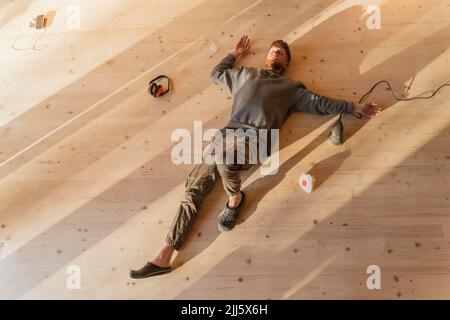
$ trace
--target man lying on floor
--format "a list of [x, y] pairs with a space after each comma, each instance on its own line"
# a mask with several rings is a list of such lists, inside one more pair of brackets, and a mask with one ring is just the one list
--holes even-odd
[[[360, 104], [319, 95], [310, 91], [301, 82], [292, 80], [281, 75], [288, 67], [291, 60], [291, 53], [288, 44], [281, 40], [274, 41], [271, 45], [265, 62], [266, 68], [257, 68], [247, 67], [233, 68], [237, 58], [248, 52], [250, 45], [250, 39], [246, 36], [242, 36], [232, 52], [226, 55], [214, 68], [211, 73], [211, 79], [216, 84], [227, 85], [233, 97], [231, 119], [220, 132], [224, 133], [226, 129], [243, 129], [240, 131], [264, 129], [280, 129], [291, 113], [303, 111], [320, 115], [325, 115], [357, 112], [367, 117], [377, 116], [380, 112], [380, 108], [374, 103]], [[218, 227], [220, 231], [229, 231], [233, 228], [244, 204], [245, 196], [241, 189], [240, 171], [250, 169], [253, 164], [246, 159], [245, 163], [227, 163], [227, 161], [197, 164], [187, 178], [184, 198], [181, 202], [166, 238], [166, 243], [156, 257], [138, 270], [132, 270], [129, 275], [133, 278], [141, 278], [168, 273], [172, 270], [171, 262], [174, 251], [179, 251], [187, 236], [197, 216], [203, 200], [212, 189], [216, 182], [220, 177], [229, 199], [218, 219]], [[244, 150], [248, 151], [250, 147], [246, 142]]]

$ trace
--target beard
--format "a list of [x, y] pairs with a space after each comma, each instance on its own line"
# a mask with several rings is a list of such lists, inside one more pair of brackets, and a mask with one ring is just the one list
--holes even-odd
[[272, 69], [281, 73], [282, 72], [286, 69], [285, 68], [280, 62], [273, 62], [271, 66]]

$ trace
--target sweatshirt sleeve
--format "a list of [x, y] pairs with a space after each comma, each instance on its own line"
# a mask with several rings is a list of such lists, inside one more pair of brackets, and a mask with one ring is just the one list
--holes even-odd
[[226, 85], [232, 93], [235, 85], [237, 81], [237, 77], [239, 69], [232, 68], [237, 58], [232, 54], [230, 53], [221, 60], [212, 70], [210, 76], [212, 82], [218, 85]]
[[317, 94], [309, 90], [301, 83], [301, 85], [296, 89], [295, 96], [295, 102], [293, 107], [293, 111], [302, 111], [314, 114], [321, 115], [339, 114], [342, 112], [351, 114], [354, 110], [352, 102], [344, 100], [331, 98]]

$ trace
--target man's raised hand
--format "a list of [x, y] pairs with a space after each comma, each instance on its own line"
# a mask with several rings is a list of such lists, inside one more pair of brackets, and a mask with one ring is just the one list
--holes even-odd
[[243, 35], [245, 36], [242, 36], [232, 52], [232, 53], [236, 58], [244, 54], [249, 50], [250, 46], [250, 40], [247, 35]]

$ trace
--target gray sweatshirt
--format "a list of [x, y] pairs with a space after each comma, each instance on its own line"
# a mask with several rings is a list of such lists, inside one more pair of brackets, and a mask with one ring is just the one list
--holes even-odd
[[273, 70], [267, 69], [248, 67], [233, 68], [236, 58], [231, 52], [221, 60], [213, 69], [210, 76], [212, 81], [216, 84], [227, 85], [233, 97], [231, 118], [226, 127], [233, 128], [247, 128], [280, 129], [291, 113], [304, 111], [315, 114], [321, 115], [338, 114], [342, 112], [347, 113], [353, 113], [353, 102], [325, 97], [312, 92], [306, 88], [304, 84], [281, 76]]

